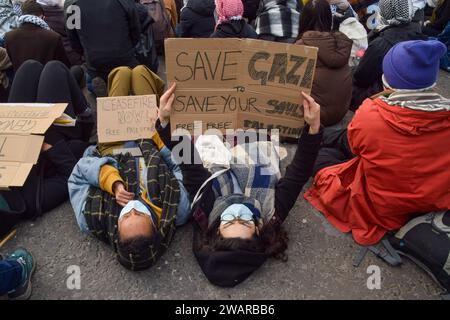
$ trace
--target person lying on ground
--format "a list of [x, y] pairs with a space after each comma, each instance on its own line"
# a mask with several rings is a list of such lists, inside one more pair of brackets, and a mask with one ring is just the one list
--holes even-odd
[[[76, 166], [69, 180], [70, 199], [81, 231], [106, 242], [112, 246], [121, 264], [130, 270], [140, 270], [150, 268], [164, 252], [171, 242], [176, 227], [187, 223], [190, 217], [190, 200], [182, 182], [183, 178], [181, 171], [172, 159], [170, 151], [164, 144], [157, 133], [148, 139], [118, 143], [100, 144], [88, 148], [83, 157]], [[126, 67], [120, 67], [113, 70], [108, 77], [109, 96], [147, 95], [151, 94], [162, 95], [165, 83], [156, 75], [143, 65], [133, 69]], [[153, 124], [155, 119], [149, 120], [149, 126]]]
[[5, 47], [12, 62], [15, 71], [17, 71], [24, 62], [31, 59], [44, 64], [54, 60], [60, 61], [69, 67], [71, 66], [66, 54], [62, 38], [59, 34], [51, 30], [47, 23], [43, 20], [44, 16], [44, 12], [40, 4], [37, 3], [36, 0], [27, 0], [22, 6], [23, 15], [18, 19], [20, 27], [5, 34]]
[[[195, 162], [199, 155], [189, 136], [183, 136], [183, 140], [188, 142], [190, 153], [187, 162], [180, 162], [180, 167], [183, 173], [183, 182], [193, 202], [194, 228], [194, 253], [203, 271], [210, 282], [219, 286], [234, 286], [242, 282], [256, 270], [270, 257], [284, 259], [287, 246], [287, 236], [281, 227], [295, 203], [304, 185], [312, 174], [313, 166], [321, 143], [322, 133], [320, 122], [320, 106], [309, 96], [304, 93], [305, 119], [307, 124], [300, 138], [294, 159], [288, 167], [284, 178], [280, 179], [277, 173], [263, 174], [262, 166], [257, 161], [255, 165], [231, 166], [230, 170], [212, 175], [203, 165]], [[172, 140], [170, 128], [170, 118], [176, 85], [174, 84], [161, 99], [159, 118], [156, 125], [160, 138], [173, 150], [180, 145]], [[269, 164], [278, 166], [278, 162]]]
[[450, 170], [450, 154], [448, 144], [450, 140], [450, 100], [439, 95], [433, 89], [438, 77], [440, 59], [446, 51], [446, 46], [437, 40], [401, 42], [393, 47], [386, 55], [383, 62], [383, 80], [386, 90], [376, 97], [366, 100], [356, 113], [347, 130], [340, 130], [324, 136], [324, 147], [319, 153], [315, 171], [318, 172], [313, 185], [304, 197], [314, 206], [341, 232], [351, 232], [357, 244], [370, 246], [378, 243], [387, 232], [399, 230], [409, 219], [419, 214], [450, 209]]

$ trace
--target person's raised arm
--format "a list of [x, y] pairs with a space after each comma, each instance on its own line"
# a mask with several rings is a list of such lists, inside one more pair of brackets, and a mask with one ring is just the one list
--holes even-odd
[[306, 94], [302, 93], [304, 100], [304, 118], [307, 123], [299, 140], [295, 156], [291, 163], [287, 168], [284, 177], [278, 182], [275, 193], [275, 214], [271, 224], [278, 228], [284, 222], [303, 188], [313, 173], [313, 169], [321, 144], [323, 134], [320, 122], [320, 106], [316, 103], [312, 97]]
[[[212, 175], [203, 165], [201, 161], [198, 161], [200, 157], [196, 148], [190, 137], [183, 136], [181, 137], [181, 142], [173, 141], [170, 126], [170, 117], [172, 110], [172, 106], [174, 102], [175, 98], [176, 83], [173, 83], [165, 93], [161, 96], [160, 105], [158, 112], [158, 119], [156, 123], [156, 128], [161, 139], [168, 148], [172, 150], [181, 143], [186, 147], [181, 149], [181, 154], [176, 154], [182, 159], [189, 159], [185, 162], [176, 161], [183, 173], [183, 183], [189, 193], [191, 200], [205, 181]], [[184, 154], [189, 151], [188, 155]], [[185, 143], [187, 141], [190, 143]]]

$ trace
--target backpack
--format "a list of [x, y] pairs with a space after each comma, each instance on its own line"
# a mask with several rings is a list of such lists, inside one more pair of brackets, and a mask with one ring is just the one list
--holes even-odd
[[164, 0], [140, 0], [140, 3], [146, 7], [150, 16], [154, 21], [151, 28], [153, 33], [154, 40], [160, 52], [163, 47], [163, 43], [166, 38], [168, 38], [172, 30], [170, 18], [165, 8]]
[[147, 66], [150, 70], [157, 74], [158, 71], [159, 63], [157, 51], [156, 46], [154, 39], [152, 25], [151, 27], [151, 23], [146, 30], [141, 34], [139, 42], [135, 49], [135, 55], [140, 64]]
[[390, 242], [395, 249], [402, 255], [406, 256], [424, 270], [448, 293], [450, 293], [450, 211], [428, 213], [412, 220], [407, 224], [398, 232], [390, 238]]

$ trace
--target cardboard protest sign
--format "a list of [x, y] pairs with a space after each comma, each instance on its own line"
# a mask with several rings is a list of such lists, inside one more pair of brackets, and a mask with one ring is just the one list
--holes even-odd
[[157, 115], [158, 110], [156, 96], [154, 95], [147, 95], [143, 96], [130, 96], [102, 98], [97, 98], [97, 116], [98, 138], [100, 143], [105, 143], [123, 141], [129, 141], [147, 138], [151, 138], [155, 130], [154, 125]]
[[43, 135], [56, 119], [62, 116], [67, 104], [0, 104], [0, 188], [5, 189], [9, 187], [18, 187], [23, 186], [33, 166], [38, 160], [44, 139]]
[[210, 129], [218, 129], [224, 132], [228, 129], [279, 129], [282, 136], [297, 137], [304, 125], [301, 91], [310, 93], [313, 81], [317, 57], [318, 48], [246, 39], [167, 39], [165, 45], [168, 83], [177, 82], [176, 96], [171, 117], [172, 130], [179, 128], [186, 129], [194, 133], [195, 121], [202, 121], [203, 130]]

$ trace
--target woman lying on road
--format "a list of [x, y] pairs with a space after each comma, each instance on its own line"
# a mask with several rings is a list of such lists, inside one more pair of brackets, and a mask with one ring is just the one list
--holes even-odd
[[[287, 168], [284, 178], [279, 179], [279, 175], [264, 175], [259, 164], [232, 167], [222, 174], [213, 174], [201, 164], [194, 164], [193, 159], [199, 159], [198, 151], [191, 144], [191, 164], [181, 163], [184, 184], [192, 200], [197, 193], [201, 195], [198, 201], [193, 202], [194, 228], [194, 253], [204, 273], [211, 283], [220, 286], [234, 286], [242, 282], [256, 270], [270, 257], [285, 259], [284, 253], [287, 248], [287, 236], [281, 227], [295, 203], [304, 185], [311, 176], [322, 138], [322, 132], [320, 122], [320, 106], [309, 96], [303, 93], [306, 125], [298, 143], [298, 148], [293, 161]], [[159, 118], [156, 123], [156, 127], [162, 140], [171, 150], [176, 145], [172, 142], [169, 122], [176, 85], [174, 84], [161, 98]]]

